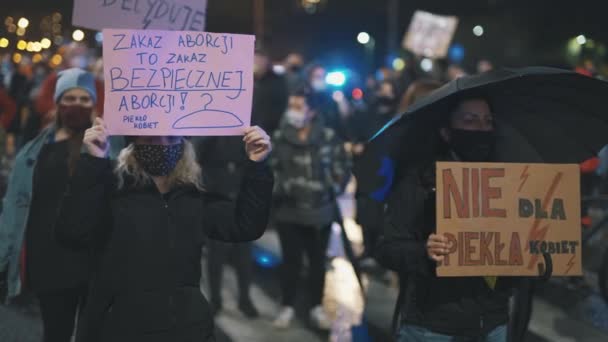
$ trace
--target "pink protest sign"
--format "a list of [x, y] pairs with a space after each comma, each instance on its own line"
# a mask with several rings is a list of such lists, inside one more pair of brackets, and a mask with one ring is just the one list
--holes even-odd
[[128, 30], [104, 29], [103, 53], [105, 86], [105, 118], [111, 135], [164, 135], [197, 136], [241, 135], [250, 124], [253, 89], [253, 61], [255, 36], [197, 32], [172, 31]]
[[143, 29], [182, 30], [195, 31], [204, 31], [206, 14], [207, 0], [74, 0], [74, 8], [72, 21], [74, 25], [97, 30], [108, 28]]

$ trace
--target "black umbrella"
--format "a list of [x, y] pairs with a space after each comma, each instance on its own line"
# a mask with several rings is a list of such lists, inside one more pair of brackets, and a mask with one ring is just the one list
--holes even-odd
[[500, 161], [515, 162], [578, 163], [596, 155], [599, 150], [608, 143], [608, 83], [569, 71], [543, 67], [530, 67], [519, 69], [499, 69], [478, 75], [464, 77], [451, 82], [417, 102], [404, 113], [397, 116], [375, 135], [369, 145], [374, 149], [384, 149], [393, 160], [400, 162], [413, 162], [432, 157], [438, 141], [437, 131], [442, 119], [455, 106], [459, 99], [473, 95], [485, 98], [490, 104], [495, 115], [498, 137], [497, 153]]

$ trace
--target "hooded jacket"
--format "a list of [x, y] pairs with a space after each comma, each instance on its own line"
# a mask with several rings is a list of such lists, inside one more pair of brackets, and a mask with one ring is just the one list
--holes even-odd
[[302, 142], [298, 137], [298, 130], [286, 122], [282, 123], [280, 130], [274, 134], [274, 150], [271, 164], [276, 177], [274, 218], [279, 222], [315, 226], [324, 226], [331, 223], [335, 218], [335, 198], [344, 191], [349, 178], [351, 164], [341, 141], [332, 129], [324, 127], [318, 119], [314, 118], [308, 139]]

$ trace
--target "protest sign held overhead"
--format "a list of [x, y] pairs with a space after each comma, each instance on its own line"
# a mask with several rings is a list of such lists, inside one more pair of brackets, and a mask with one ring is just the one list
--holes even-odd
[[170, 135], [193, 136], [216, 135], [241, 135], [250, 124], [253, 92], [253, 61], [255, 36], [213, 33], [174, 31], [124, 30], [109, 29], [103, 31], [104, 37], [103, 48], [105, 87], [105, 117], [111, 135]]
[[102, 30], [107, 28], [176, 30], [191, 31], [205, 31], [207, 0], [74, 0], [73, 21], [74, 25], [96, 30]]
[[439, 162], [437, 166], [437, 233], [447, 236], [449, 243], [449, 252], [444, 261], [437, 269], [437, 276], [538, 276], [538, 263], [544, 263], [543, 254], [550, 253], [553, 265], [553, 276], [578, 276], [582, 274], [581, 263], [580, 179], [579, 165], [524, 164], [466, 163], [449, 163]]
[[422, 11], [416, 11], [408, 30], [403, 40], [403, 47], [418, 55], [430, 58], [443, 58], [447, 55], [450, 44], [455, 33], [458, 23], [458, 18], [451, 16], [442, 16]]

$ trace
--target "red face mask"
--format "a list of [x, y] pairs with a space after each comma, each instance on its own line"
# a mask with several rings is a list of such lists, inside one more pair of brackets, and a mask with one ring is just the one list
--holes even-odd
[[61, 124], [67, 128], [71, 130], [79, 132], [87, 129], [92, 126], [92, 114], [93, 108], [85, 107], [78, 105], [61, 105], [61, 103], [58, 107], [58, 113]]

